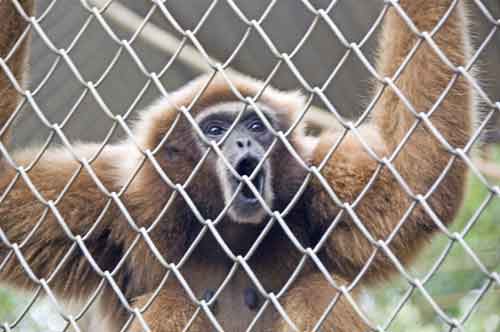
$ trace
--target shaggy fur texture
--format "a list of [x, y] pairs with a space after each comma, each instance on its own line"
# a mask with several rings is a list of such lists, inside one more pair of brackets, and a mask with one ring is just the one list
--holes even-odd
[[[150, 161], [145, 161], [120, 198], [132, 219], [127, 219], [109, 193], [121, 191], [144, 157], [131, 140], [127, 140], [105, 148], [91, 166], [107, 193], [103, 191], [65, 148], [51, 148], [27, 174], [38, 192], [34, 193], [6, 162], [0, 174], [0, 195], [6, 194], [0, 205], [0, 227], [11, 243], [17, 244], [35, 277], [50, 280], [49, 285], [61, 299], [87, 299], [103, 279], [70, 238], [80, 236], [101, 271], [113, 271], [114, 280], [132, 306], [140, 308], [147, 303], [167, 272], [136, 229], [144, 226], [156, 248], [167, 262], [178, 262], [202, 228], [185, 200], [167, 185]], [[373, 159], [353, 133], [347, 134], [320, 172], [341, 201], [351, 204], [357, 219], [377, 242], [387, 240], [404, 216], [409, 214], [387, 247], [406, 265], [438, 228], [418, 200], [421, 196], [443, 224], [451, 223], [462, 201], [466, 171], [465, 165], [456, 159], [446, 175], [436, 182], [453, 157], [421, 122], [395, 157], [392, 164], [414, 196], [409, 195], [386, 166], [376, 173], [379, 163]], [[239, 100], [220, 74], [212, 78], [204, 75], [143, 112], [132, 130], [141, 149], [155, 150], [166, 134], [170, 135], [156, 153], [157, 164], [174, 183], [184, 183], [202, 156], [200, 139], [184, 115], [179, 115], [174, 106], [189, 106], [199, 93], [203, 92], [190, 111], [193, 117], [217, 103]], [[340, 222], [327, 239], [319, 255], [339, 285], [349, 283], [357, 276], [376, 249], [345, 210], [341, 211], [318, 180], [313, 180], [285, 220], [303, 246], [314, 246], [339, 213], [343, 213]], [[427, 112], [447, 87], [454, 74], [424, 41], [395, 83], [417, 112]], [[331, 301], [339, 294], [310, 261], [279, 301], [292, 320], [303, 331], [312, 329]], [[368, 123], [359, 129], [361, 136], [379, 158], [389, 158], [417, 119], [387, 86]], [[267, 292], [279, 293], [302, 257], [280, 226], [274, 226], [248, 262]], [[450, 145], [457, 148], [464, 147], [471, 135], [474, 103], [472, 90], [463, 78], [459, 78], [429, 120]], [[232, 262], [208, 231], [181, 271], [198, 299], [208, 289], [218, 289], [232, 267]], [[197, 309], [175, 276], [171, 275], [157, 297], [143, 315], [153, 332], [180, 332]], [[376, 69], [379, 75], [391, 77], [418, 40], [392, 7], [385, 18], [380, 36]], [[244, 331], [257, 313], [244, 306], [243, 291], [253, 284], [241, 266], [219, 295], [213, 309], [217, 319], [226, 331]], [[283, 211], [306, 176], [306, 172], [282, 144], [277, 143], [269, 156], [273, 171], [274, 210]], [[216, 218], [224, 207], [222, 191], [216, 180], [215, 155], [212, 151], [186, 190], [203, 218]], [[464, 6], [461, 1], [433, 39], [453, 64], [464, 65], [471, 54]], [[304, 106], [304, 99], [297, 92], [287, 93], [267, 87], [259, 101], [277, 118], [276, 129], [286, 132]], [[452, 0], [399, 0], [400, 4], [419, 30], [431, 31], [451, 5]], [[241, 225], [226, 216], [216, 228], [233, 253], [244, 255], [259, 235], [264, 225]], [[294, 148], [308, 163], [319, 165], [342, 133], [326, 133], [313, 145], [298, 127], [288, 138]], [[324, 323], [323, 330], [345, 332], [362, 331], [367, 327], [342, 295]], [[0, 243], [0, 281], [28, 289], [35, 286], [12, 250], [4, 243]], [[4, 56], [20, 35], [26, 25], [8, 1], [1, 1], [0, 9], [0, 54]], [[130, 315], [119, 302], [112, 288], [106, 283], [100, 297], [104, 310], [118, 332]], [[396, 271], [391, 260], [379, 249], [361, 280], [361, 286], [388, 277]], [[19, 97], [2, 72], [0, 76], [0, 128], [13, 112]], [[253, 331], [287, 331], [291, 330], [270, 304]], [[230, 76], [231, 81], [243, 96], [254, 96], [261, 90], [262, 83], [243, 76]], [[17, 78], [21, 80], [27, 47], [23, 45], [8, 64]], [[203, 311], [190, 327], [192, 332], [212, 330]], [[98, 146], [80, 143], [73, 148], [79, 158], [89, 158]], [[14, 154], [15, 161], [23, 166], [33, 158], [33, 149], [27, 149]], [[361, 200], [356, 200], [375, 173], [376, 179]], [[27, 13], [33, 14], [33, 1], [21, 1]], [[58, 197], [73, 176], [74, 180], [64, 196]], [[57, 212], [38, 198], [38, 194], [47, 202], [54, 202]], [[141, 331], [136, 318], [131, 331]], [[53, 274], [62, 259], [66, 259], [57, 273]], [[62, 219], [69, 229], [61, 227]], [[426, 194], [434, 186], [432, 195]], [[132, 245], [130, 253], [121, 261]]]

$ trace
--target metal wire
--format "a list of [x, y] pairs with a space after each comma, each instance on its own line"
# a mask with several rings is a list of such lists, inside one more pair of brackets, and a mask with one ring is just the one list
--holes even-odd
[[[9, 255], [0, 264], [0, 271], [13, 254], [18, 259], [26, 275], [37, 287], [34, 295], [15, 320], [0, 325], [0, 330], [10, 331], [18, 326], [41, 294], [46, 295], [66, 324], [65, 330], [71, 328], [81, 332], [78, 322], [98, 298], [105, 284], [112, 288], [121, 304], [130, 315], [123, 332], [135, 317], [146, 332], [150, 330], [142, 315], [147, 310], [169, 278], [175, 277], [197, 309], [184, 330], [188, 331], [195, 318], [203, 312], [217, 331], [223, 331], [211, 306], [239, 269], [245, 272], [265, 301], [246, 331], [250, 331], [269, 306], [273, 306], [293, 331], [300, 331], [280, 302], [292, 283], [302, 270], [306, 261], [311, 260], [329, 283], [338, 292], [312, 331], [320, 331], [323, 322], [341, 297], [345, 298], [356, 312], [373, 331], [387, 331], [414, 291], [420, 292], [438, 317], [452, 330], [464, 331], [464, 324], [493, 284], [500, 285], [500, 275], [487, 267], [466, 241], [465, 237], [494, 198], [500, 197], [500, 187], [489, 182], [474, 164], [470, 157], [471, 147], [478, 139], [487, 121], [500, 110], [500, 101], [492, 100], [470, 73], [479, 56], [489, 44], [500, 26], [500, 18], [496, 18], [480, 0], [472, 0], [491, 26], [491, 30], [465, 67], [455, 67], [432, 39], [460, 0], [455, 0], [433, 31], [419, 31], [400, 6], [397, 0], [386, 0], [378, 16], [360, 41], [349, 41], [331, 15], [339, 1], [334, 0], [325, 8], [318, 8], [308, 0], [300, 0], [306, 11], [314, 17], [308, 29], [289, 53], [282, 52], [263, 28], [263, 23], [277, 2], [271, 0], [260, 17], [249, 18], [233, 0], [224, 0], [236, 17], [246, 28], [243, 38], [223, 64], [209, 56], [198, 36], [219, 1], [212, 1], [193, 30], [182, 28], [164, 0], [151, 0], [151, 6], [141, 23], [129, 39], [121, 39], [108, 23], [104, 15], [114, 0], [98, 8], [85, 0], [80, 2], [88, 17], [67, 48], [59, 48], [40, 24], [56, 4], [57, 0], [53, 0], [44, 12], [37, 17], [28, 17], [17, 0], [10, 0], [29, 25], [25, 32], [6, 57], [0, 59], [0, 67], [23, 99], [13, 116], [0, 131], [0, 135], [9, 127], [22, 105], [29, 104], [43, 125], [50, 130], [50, 135], [28, 166], [17, 165], [6, 147], [0, 141], [0, 153], [17, 172], [0, 199], [0, 205], [18, 181], [24, 181], [35, 198], [45, 209], [32, 231], [19, 243], [11, 242], [0, 226], [0, 238], [2, 245], [11, 249]], [[159, 145], [151, 150], [145, 150], [136, 142], [135, 147], [142, 156], [136, 167], [119, 192], [110, 192], [101, 181], [92, 165], [108, 144], [116, 129], [120, 126], [133, 143], [135, 139], [126, 121], [151, 84], [168, 101], [170, 94], [160, 81], [166, 74], [188, 43], [192, 44], [210, 68], [213, 78], [216, 73], [222, 74], [227, 84], [241, 102], [255, 109], [275, 138], [273, 143], [251, 176], [240, 176], [220, 150], [221, 142], [208, 142], [194, 119], [191, 110], [197, 98], [188, 106], [171, 105], [177, 109], [177, 119], [186, 118], [209, 148], [184, 183], [175, 183], [162, 169], [155, 158], [162, 145], [168, 140], [169, 132]], [[186, 190], [210, 152], [214, 152], [241, 183], [232, 198], [230, 204], [246, 183], [262, 205], [269, 220], [245, 257], [233, 253], [215, 227], [227, 213], [229, 205], [213, 221], [204, 217]], [[461, 246], [487, 279], [466, 313], [459, 319], [452, 318], [434, 300], [425, 285], [444, 262], [453, 246]], [[457, 160], [461, 160], [490, 192], [461, 232], [451, 232], [435, 213], [427, 201]], [[420, 279], [412, 276], [388, 247], [416, 206], [421, 206], [450, 241], [426, 275]], [[384, 325], [379, 326], [370, 320], [351, 293], [379, 251], [389, 258], [408, 284], [408, 289]], [[473, 88], [488, 111], [465, 148], [461, 149], [449, 144], [429, 119], [447, 95], [452, 85], [462, 75]], [[393, 162], [416, 128], [422, 123], [450, 154], [449, 163], [427, 193], [418, 194], [413, 191], [396, 169]], [[418, 113], [395, 83], [422, 43], [426, 43], [455, 74], [445, 90], [428, 112]], [[348, 285], [337, 284], [318, 255], [324, 244], [344, 216], [349, 216], [373, 247], [373, 252], [359, 276]], [[412, 202], [391, 234], [385, 239], [376, 239], [354, 211], [384, 168], [391, 173]], [[378, 166], [358, 197], [350, 203], [341, 200], [320, 172], [348, 133], [355, 136], [369, 155], [378, 162]], [[415, 118], [414, 124], [389, 157], [381, 158], [362, 137], [359, 128], [370, 114], [385, 89], [392, 90]], [[308, 174], [300, 188], [283, 211], [274, 211], [259, 194], [252, 182], [276, 143], [282, 143]], [[363, 47], [380, 25], [391, 7], [396, 9], [410, 29], [419, 39], [393, 77], [382, 77], [364, 54]], [[317, 179], [339, 209], [339, 213], [314, 248], [302, 246], [284, 219], [312, 179]], [[287, 283], [275, 294], [264, 287], [248, 262], [271, 228], [278, 224], [302, 257]], [[326, 96], [325, 91], [347, 60], [354, 56], [381, 86], [358, 120], [354, 122], [344, 119]], [[319, 166], [308, 166], [301, 158], [288, 139], [308, 111], [316, 96], [344, 129]], [[180, 270], [206, 233], [211, 233], [229, 259], [234, 261], [230, 271], [210, 300], [198, 299]], [[164, 269], [165, 277], [147, 303], [141, 308], [133, 307], [115, 281], [115, 277], [127, 258], [140, 241], [144, 241]], [[285, 66], [290, 70], [308, 96], [306, 105], [287, 132], [276, 131], [265, 118], [259, 99], [280, 67]], [[178, 195], [183, 198], [201, 225], [201, 230], [178, 263], [168, 262], [157, 249], [150, 235]], [[305, 45], [316, 25], [321, 22], [325, 23], [346, 51], [323, 85], [319, 87], [310, 85], [294, 63], [295, 56]], [[173, 192], [159, 215], [149, 228], [140, 227], [123, 202], [122, 197], [144, 163], [150, 163], [163, 181]], [[113, 271], [102, 270], [94, 259], [85, 241], [96, 229], [112, 203], [116, 205], [135, 234], [135, 238]], [[51, 280], [56, 276], [75, 250], [81, 251], [101, 281], [84, 306], [76, 315], [69, 315], [50, 287]], [[266, 79], [261, 91], [252, 97], [243, 97], [226, 73], [252, 31], [260, 37], [275, 59], [275, 66]], [[81, 172], [87, 172], [108, 201], [93, 227], [84, 234], [74, 234], [59, 212], [58, 205]], [[66, 236], [74, 243], [47, 279], [38, 278], [33, 272], [22, 252], [27, 243], [37, 236], [37, 231], [49, 213], [53, 215]], [[87, 95], [93, 96], [102, 113], [114, 123], [94, 154], [88, 157], [78, 155], [65, 133], [66, 125]], [[55, 200], [47, 200], [31, 180], [30, 173], [56, 137], [79, 166]], [[160, 14], [182, 38], [176, 51], [166, 65], [157, 73], [149, 70], [147, 63], [134, 49], [138, 37], [154, 13]], [[8, 67], [7, 62], [26, 37], [30, 29], [41, 39], [55, 59], [38, 86], [31, 91], [23, 89]], [[124, 55], [128, 54], [147, 81], [123, 115], [116, 115], [97, 89]], [[79, 69], [72, 56], [74, 47], [92, 22], [97, 22], [118, 48], [114, 56], [100, 77], [90, 82]], [[61, 123], [51, 122], [35, 98], [61, 63], [66, 64], [81, 87], [81, 92], [74, 105], [68, 105], [69, 113]], [[210, 84], [209, 79], [202, 90]]]

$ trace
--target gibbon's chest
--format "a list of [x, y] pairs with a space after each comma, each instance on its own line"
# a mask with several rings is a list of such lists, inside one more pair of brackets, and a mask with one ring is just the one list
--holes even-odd
[[[239, 332], [246, 331], [252, 324], [252, 332], [267, 332], [272, 330], [272, 325], [279, 319], [279, 314], [272, 303], [266, 299], [266, 295], [261, 293], [252, 278], [257, 279], [266, 293], [278, 294], [294, 272], [302, 256], [292, 244], [285, 233], [278, 227], [272, 228], [255, 250], [251, 249], [262, 231], [262, 227], [258, 228], [232, 222], [219, 224], [217, 228], [221, 238], [234, 255], [246, 257], [249, 250], [254, 251], [247, 263], [249, 271], [229, 258], [217, 239], [208, 231], [180, 271], [188, 284], [198, 299], [208, 299], [217, 294], [216, 300], [210, 308], [218, 322], [226, 332]], [[303, 227], [296, 227], [302, 219], [292, 214], [290, 226], [295, 235], [305, 243], [308, 239]], [[311, 266], [305, 263], [300, 273], [306, 274], [311, 270]], [[207, 331], [216, 331], [212, 327]]]
[[[215, 302], [210, 307], [218, 322], [226, 332], [237, 332], [246, 331], [250, 325], [254, 324], [251, 330], [257, 332], [266, 332], [271, 330], [272, 324], [280, 317], [274, 305], [262, 295], [248, 274], [240, 264], [236, 269], [232, 264], [216, 263], [196, 258], [180, 271], [198, 299], [204, 298], [207, 300], [212, 297], [218, 292]], [[286, 262], [282, 259], [271, 262], [266, 260], [265, 264], [249, 264], [255, 276], [265, 289], [267, 293], [278, 293], [293, 272], [288, 265], [292, 262]], [[287, 260], [292, 258], [288, 256]]]

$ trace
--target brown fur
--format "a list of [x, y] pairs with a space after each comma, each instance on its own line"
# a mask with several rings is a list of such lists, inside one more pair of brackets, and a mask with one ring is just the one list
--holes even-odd
[[[398, 154], [393, 164], [415, 195], [425, 195], [443, 171], [452, 157], [425, 126], [422, 122]], [[412, 198], [407, 195], [390, 171], [384, 167], [369, 191], [354, 209], [359, 218], [375, 240], [386, 240], [412, 203]], [[452, 70], [446, 67], [425, 42], [416, 53], [396, 83], [398, 87], [418, 112], [426, 112], [431, 108], [452, 78]], [[343, 201], [353, 202], [372, 176], [378, 163], [369, 156], [354, 135], [350, 134], [343, 141], [325, 169], [324, 173], [332, 187]], [[415, 118], [388, 86], [374, 111], [372, 122], [362, 129], [362, 134], [369, 138], [365, 141], [372, 147], [380, 158], [389, 157], [415, 122]], [[473, 93], [463, 77], [456, 82], [446, 98], [429, 119], [452, 147], [461, 148], [468, 142], [472, 128]], [[330, 236], [328, 250], [333, 258], [334, 269], [349, 279], [355, 276], [373, 252], [374, 248], [349, 218], [344, 218], [345, 227], [341, 227]], [[380, 43], [385, 47], [379, 50], [378, 73], [391, 78], [417, 40], [395, 11], [391, 10], [385, 19]], [[410, 260], [437, 226], [418, 203], [388, 247], [404, 264]], [[456, 160], [448, 174], [426, 201], [443, 224], [447, 224], [452, 221], [462, 201], [466, 168], [463, 162]], [[433, 39], [453, 64], [464, 65], [468, 56], [469, 41], [464, 39], [465, 29], [463, 6], [459, 5]], [[420, 31], [431, 31], [450, 5], [451, 1], [405, 1], [400, 3]], [[316, 183], [311, 208], [318, 219], [329, 223], [339, 210], [326, 197], [324, 192]], [[395, 266], [380, 249], [366, 278], [387, 276], [394, 272]], [[334, 138], [324, 138], [317, 150], [326, 152]], [[314, 154], [318, 162], [322, 152]], [[351, 250], [354, 242], [358, 250]]]
[[[129, 140], [105, 148], [91, 167], [108, 192], [101, 191], [92, 178], [63, 148], [49, 150], [27, 174], [43, 200], [39, 201], [26, 183], [7, 164], [0, 178], [0, 195], [8, 191], [0, 206], [0, 227], [11, 243], [16, 243], [36, 277], [48, 279], [50, 287], [62, 298], [87, 298], [102, 279], [68, 235], [46, 202], [52, 200], [73, 236], [80, 235], [101, 271], [113, 271], [114, 280], [132, 305], [142, 309], [168, 272], [133, 227], [145, 227], [157, 250], [167, 262], [178, 262], [201, 229], [200, 224], [184, 199], [165, 183], [148, 159], [120, 197], [135, 225], [131, 226], [108, 193], [121, 191], [143, 158], [142, 154]], [[201, 157], [200, 141], [183, 114], [163, 147], [157, 147], [178, 114], [173, 105], [188, 107], [210, 77], [204, 76], [172, 94], [167, 102], [163, 101], [143, 112], [133, 131], [142, 149], [157, 150], [155, 157], [165, 174], [175, 183], [184, 183]], [[359, 220], [375, 240], [386, 240], [413, 201], [387, 168], [383, 167], [365, 196], [353, 208]], [[394, 167], [415, 194], [425, 195], [452, 157], [421, 123], [394, 160]], [[322, 170], [322, 174], [342, 201], [353, 203], [379, 166], [364, 149], [355, 135], [349, 132]], [[348, 284], [358, 273], [375, 250], [344, 210], [343, 218], [328, 238], [319, 256], [339, 285]], [[312, 263], [308, 263], [279, 302], [300, 330], [311, 330], [339, 291], [329, 285]], [[446, 86], [453, 74], [424, 43], [395, 83], [419, 113], [428, 111]], [[360, 129], [360, 134], [380, 158], [389, 157], [416, 120], [390, 88], [386, 88], [369, 124]], [[267, 235], [248, 263], [267, 292], [279, 293], [302, 257], [280, 227], [276, 225]], [[298, 203], [284, 219], [303, 246], [313, 246], [324, 233], [340, 210], [315, 179]], [[199, 300], [207, 288], [218, 289], [234, 264], [208, 232], [180, 271]], [[431, 118], [432, 123], [453, 147], [463, 147], [470, 137], [473, 95], [465, 80], [459, 79]], [[180, 332], [197, 308], [172, 273], [143, 317], [153, 331]], [[390, 9], [384, 21], [376, 70], [383, 76], [392, 76], [417, 40], [394, 10]], [[218, 297], [214, 315], [226, 331], [244, 331], [256, 313], [243, 305], [242, 290], [254, 284], [240, 266]], [[399, 259], [406, 265], [438, 227], [418, 204], [388, 246]], [[307, 174], [279, 142], [270, 155], [274, 171], [273, 186], [276, 196], [272, 209], [282, 211], [298, 188]], [[212, 161], [217, 157], [212, 153], [185, 190], [204, 218], [216, 218], [223, 208], [221, 189], [212, 181], [216, 176]], [[451, 222], [462, 201], [466, 166], [456, 160], [450, 171], [427, 201], [444, 225]], [[460, 3], [434, 39], [454, 64], [463, 65], [469, 56], [466, 20]], [[303, 99], [297, 93], [285, 93], [268, 87], [258, 101], [272, 109], [280, 130], [286, 131], [303, 106]], [[420, 30], [430, 31], [446, 11], [452, 0], [401, 0], [400, 4]], [[264, 226], [238, 224], [225, 217], [216, 228], [234, 253], [244, 255]], [[344, 332], [362, 331], [367, 328], [343, 295], [326, 320], [322, 329]], [[340, 134], [325, 134], [316, 146], [311, 146], [298, 128], [289, 137], [294, 149], [309, 162], [318, 166]], [[221, 75], [216, 75], [190, 110], [192, 116], [219, 102], [238, 100]], [[0, 243], [0, 262], [7, 260], [0, 272], [0, 280], [22, 288], [34, 287], [13, 251], [6, 244]], [[113, 290], [107, 284], [100, 299], [118, 331], [130, 315], [118, 302]], [[25, 28], [17, 15], [15, 19], [0, 21], [0, 44], [3, 55]], [[380, 249], [361, 283], [389, 277], [396, 269]], [[287, 331], [291, 330], [270, 303], [254, 331]], [[0, 110], [0, 126], [10, 117], [19, 96], [1, 80], [4, 101]], [[243, 96], [255, 96], [263, 83], [244, 77], [231, 75], [230, 80]], [[212, 328], [202, 311], [189, 331], [206, 331]], [[89, 158], [98, 147], [86, 144], [73, 147], [80, 158]], [[33, 156], [32, 150], [16, 153], [14, 158], [18, 164], [27, 164]], [[23, 53], [14, 59], [13, 72], [22, 73]], [[5, 1], [0, 3], [0, 16], [13, 11]], [[172, 195], [176, 195], [158, 222], [156, 220]], [[59, 195], [73, 176], [74, 180], [63, 196]], [[136, 318], [130, 331], [142, 330]], [[54, 276], [53, 271], [66, 255], [66, 260]], [[133, 244], [133, 249], [121, 264], [120, 259]], [[32, 2], [25, 1], [27, 12], [32, 13]]]

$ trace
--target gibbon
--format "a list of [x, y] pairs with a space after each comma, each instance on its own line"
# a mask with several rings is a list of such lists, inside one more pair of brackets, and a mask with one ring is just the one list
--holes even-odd
[[[234, 91], [220, 73], [199, 77], [143, 111], [132, 129], [133, 137], [105, 147], [88, 168], [85, 163], [98, 149], [98, 144], [74, 144], [72, 153], [62, 146], [48, 149], [33, 168], [26, 169], [26, 176], [17, 176], [36, 155], [33, 149], [10, 152], [6, 129], [2, 143], [9, 153], [8, 159], [3, 152], [0, 182], [0, 228], [7, 241], [0, 241], [0, 282], [30, 290], [45, 281], [59, 300], [86, 300], [99, 289], [99, 303], [113, 330], [142, 331], [141, 318], [155, 332], [181, 331], [190, 323], [189, 332], [214, 330], [213, 319], [226, 331], [244, 331], [253, 323], [253, 331], [291, 331], [291, 327], [276, 308], [277, 303], [301, 332], [312, 330], [325, 312], [322, 331], [367, 331], [367, 324], [340, 289], [356, 280], [356, 285], [372, 285], [393, 275], [397, 270], [394, 258], [406, 266], [436, 231], [453, 220], [463, 200], [466, 165], [448, 148], [463, 148], [471, 138], [474, 94], [466, 79], [437, 54], [422, 32], [432, 32], [449, 11], [449, 16], [430, 37], [453, 66], [466, 66], [471, 51], [464, 1], [441, 0], [399, 0], [399, 5], [415, 25], [410, 27], [391, 4], [382, 23], [375, 68], [382, 93], [367, 122], [355, 131], [331, 131], [315, 139], [305, 136], [302, 126], [294, 126], [306, 104], [299, 92], [284, 92], [267, 86], [254, 104], [244, 98], [257, 96], [265, 83], [233, 73], [227, 76], [241, 96]], [[3, 59], [28, 25], [8, 0], [0, 2], [0, 46]], [[5, 127], [21, 97], [3, 70], [0, 79], [0, 128]], [[27, 45], [25, 40], [7, 64], [13, 77], [22, 82]], [[314, 260], [304, 256], [299, 248], [317, 248], [316, 255], [329, 274], [329, 282]], [[27, 15], [33, 15], [33, 1], [20, 1]], [[208, 303], [211, 315], [199, 307], [194, 299]], [[134, 314], [134, 308], [143, 309], [142, 318]], [[349, 291], [355, 300], [358, 286]], [[204, 225], [206, 220], [216, 221], [209, 228]], [[411, 52], [412, 58], [399, 70]], [[261, 318], [251, 323], [259, 310]], [[289, 145], [278, 137], [285, 134]], [[313, 166], [323, 177], [316, 177]], [[328, 306], [339, 297], [332, 309]]]

